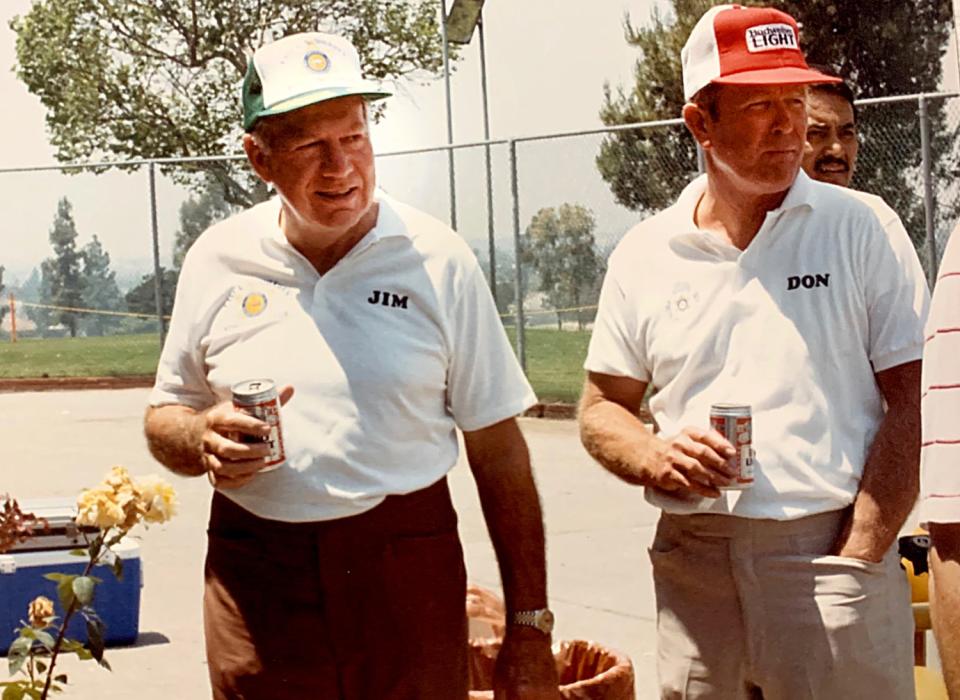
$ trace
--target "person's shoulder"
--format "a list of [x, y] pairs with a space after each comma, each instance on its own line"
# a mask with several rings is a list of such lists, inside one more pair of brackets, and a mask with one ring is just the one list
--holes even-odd
[[404, 234], [424, 258], [441, 259], [462, 264], [475, 264], [476, 260], [474, 253], [466, 241], [448, 225], [431, 215], [413, 206], [381, 193], [379, 200], [381, 207], [386, 207], [382, 215], [397, 217], [391, 225], [404, 227]]
[[220, 262], [242, 249], [244, 240], [254, 240], [269, 233], [271, 221], [275, 227], [279, 213], [279, 201], [275, 197], [259, 203], [212, 224], [200, 234], [190, 247], [184, 259], [184, 267], [190, 261], [191, 265], [202, 264], [206, 265]]
[[643, 219], [629, 228], [613, 249], [609, 258], [610, 268], [623, 264], [634, 265], [638, 259], [650, 260], [667, 251], [670, 238], [677, 233], [677, 217], [676, 204]]
[[835, 213], [846, 212], [863, 216], [872, 216], [884, 227], [899, 219], [897, 213], [879, 196], [871, 193], [822, 182], [811, 181], [820, 202]]

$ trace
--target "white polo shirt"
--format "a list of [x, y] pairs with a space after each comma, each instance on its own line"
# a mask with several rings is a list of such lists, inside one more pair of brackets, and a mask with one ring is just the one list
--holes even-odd
[[673, 206], [631, 229], [611, 255], [585, 368], [593, 372], [636, 378], [655, 387], [649, 407], [663, 435], [674, 435], [687, 426], [709, 427], [709, 409], [713, 403], [740, 403], [752, 406], [757, 481], [751, 490], [723, 492], [719, 499], [677, 498], [648, 487], [647, 500], [673, 513], [714, 512], [753, 518], [790, 519], [846, 507], [855, 498], [866, 455], [885, 410], [874, 373], [920, 358], [929, 296], [920, 262], [899, 220], [881, 200], [812, 181], [801, 171], [781, 207], [768, 213], [756, 237], [744, 252], [694, 225], [693, 214], [707, 184], [705, 175], [690, 183]]
[[923, 426], [920, 519], [921, 523], [960, 523], [960, 232], [959, 226], [951, 236], [943, 255], [933, 296], [927, 330], [923, 361], [922, 404]]
[[240, 489], [224, 490], [224, 494], [260, 517], [288, 521], [324, 520], [354, 515], [374, 507], [388, 495], [408, 493], [430, 485], [445, 475], [458, 459], [457, 429], [478, 430], [519, 414], [537, 401], [514, 356], [476, 258], [460, 237], [440, 222], [378, 192], [378, 224], [323, 277], [286, 239], [278, 225], [280, 202], [275, 198], [209, 228], [190, 249], [183, 264], [172, 319], [150, 400], [151, 405], [180, 404], [200, 410], [231, 397], [230, 386], [242, 380], [264, 377], [295, 386], [295, 395], [280, 413], [287, 461], [277, 470], [261, 474]]

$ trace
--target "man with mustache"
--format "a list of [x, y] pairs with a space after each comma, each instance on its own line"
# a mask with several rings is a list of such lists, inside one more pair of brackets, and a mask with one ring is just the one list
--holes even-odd
[[[816, 180], [848, 188], [854, 174], [859, 146], [858, 132], [856, 123], [857, 113], [852, 90], [845, 82], [811, 84], [807, 90], [807, 121], [806, 142], [802, 166], [807, 175]], [[824, 66], [815, 65], [811, 67], [833, 78], [840, 79], [832, 70]]]
[[[514, 417], [536, 401], [505, 335], [482, 271], [467, 244], [448, 227], [377, 189], [366, 102], [389, 96], [379, 84], [363, 79], [357, 48], [339, 36], [306, 32], [277, 39], [253, 53], [242, 88], [244, 148], [252, 169], [278, 195], [208, 229], [195, 243], [184, 260], [172, 319], [144, 423], [149, 446], [156, 459], [180, 475], [206, 475], [213, 487], [205, 569], [204, 620], [209, 671], [214, 700], [465, 700], [468, 693], [466, 572], [446, 475], [457, 461], [459, 428], [502, 574], [508, 626], [493, 682], [498, 699], [559, 700], [558, 681], [550, 646], [552, 615], [547, 607], [543, 525], [526, 445]], [[231, 386], [266, 376], [279, 387], [284, 462], [268, 470], [267, 423], [233, 409]]]
[[[610, 257], [585, 367], [588, 373], [580, 406], [581, 441], [600, 464], [629, 484], [644, 486], [646, 499], [662, 511], [649, 552], [657, 601], [658, 672], [663, 700], [801, 700], [834, 698], [913, 699], [912, 620], [906, 581], [893, 545], [918, 491], [920, 361], [928, 296], [920, 262], [899, 219], [846, 190], [811, 180], [801, 169], [807, 124], [806, 86], [831, 80], [806, 66], [793, 17], [771, 8], [724, 5], [709, 9], [695, 26], [681, 53], [685, 124], [704, 152], [705, 174], [690, 182], [673, 205], [628, 231]], [[712, 405], [749, 405], [753, 423], [752, 454], [709, 427]], [[751, 462], [755, 479], [750, 489], [734, 490], [732, 461]], [[656, 433], [637, 417], [648, 389]]]

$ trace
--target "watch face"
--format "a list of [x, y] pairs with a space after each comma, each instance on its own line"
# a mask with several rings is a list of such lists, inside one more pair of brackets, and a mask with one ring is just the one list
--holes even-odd
[[553, 628], [555, 619], [553, 613], [547, 609], [537, 611], [536, 618], [536, 626], [543, 632], [549, 634]]

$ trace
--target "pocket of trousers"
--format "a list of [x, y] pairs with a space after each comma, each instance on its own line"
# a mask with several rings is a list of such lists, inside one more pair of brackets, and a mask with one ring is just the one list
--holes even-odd
[[845, 570], [849, 572], [859, 572], [865, 574], [874, 575], [882, 573], [885, 567], [885, 561], [873, 562], [851, 557], [836, 555], [820, 555], [812, 558], [811, 562], [814, 566], [824, 568], [834, 567], [839, 570]]

